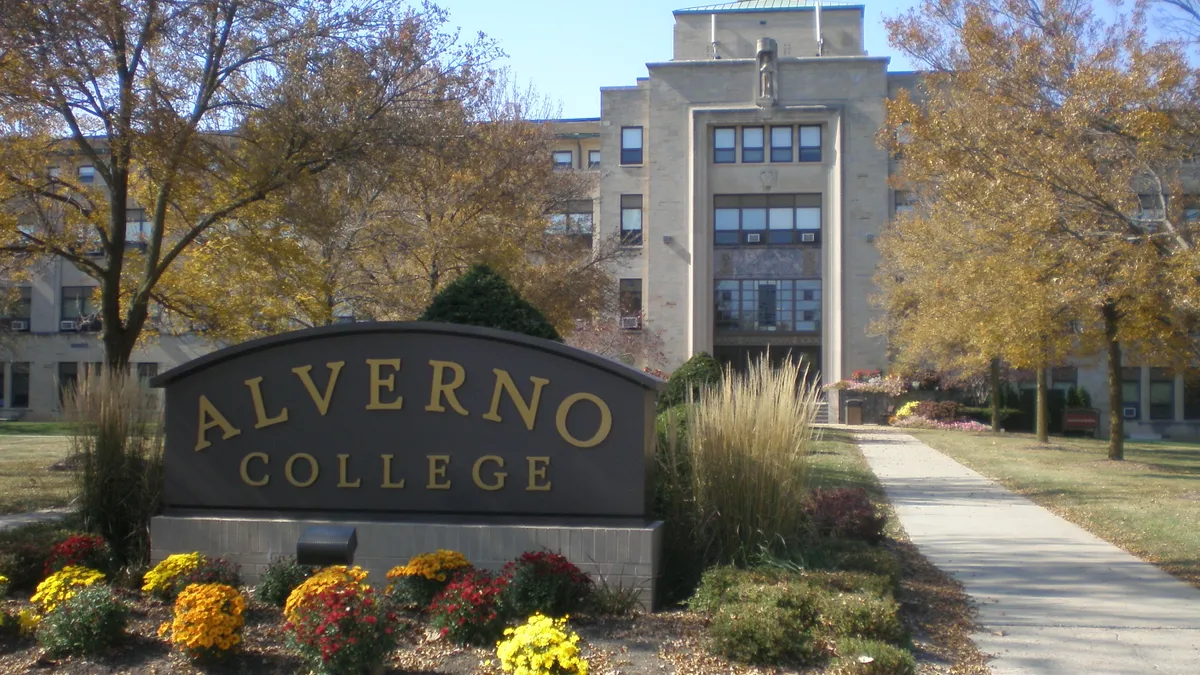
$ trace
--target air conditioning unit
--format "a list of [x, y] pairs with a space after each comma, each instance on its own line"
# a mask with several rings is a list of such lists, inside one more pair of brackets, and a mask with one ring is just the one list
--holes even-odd
[[1126, 419], [1135, 419], [1138, 417], [1139, 409], [1133, 406], [1124, 406], [1123, 409], [1123, 417]]
[[620, 327], [623, 329], [636, 329], [640, 328], [640, 318], [635, 316], [630, 317], [620, 317]]
[[78, 325], [76, 321], [70, 320], [60, 321], [59, 330], [62, 332], [73, 332], [78, 330]]
[[29, 330], [29, 325], [28, 321], [22, 320], [13, 320], [11, 323], [11, 330], [16, 332], [19, 331], [25, 331]]
[[801, 241], [805, 243], [810, 243], [815, 242], [816, 234], [809, 232], [801, 233]]
[[751, 233], [746, 235], [747, 243], [760, 243], [761, 239], [761, 234], [755, 233]]

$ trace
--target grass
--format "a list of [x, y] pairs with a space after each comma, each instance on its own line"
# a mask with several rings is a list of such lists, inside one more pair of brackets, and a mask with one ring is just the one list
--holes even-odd
[[67, 456], [69, 448], [68, 439], [31, 436], [8, 436], [0, 438], [0, 514], [10, 514], [64, 506], [68, 504], [72, 487], [72, 474], [67, 471], [50, 471], [48, 467]]
[[808, 487], [825, 489], [862, 487], [867, 491], [873, 501], [888, 514], [887, 535], [900, 540], [905, 536], [882, 487], [861, 452], [857, 447], [850, 432], [834, 428], [826, 427], [819, 431], [819, 438], [809, 456]]
[[13, 421], [9, 422], [0, 422], [0, 436], [26, 435], [41, 436], [67, 436], [71, 434], [72, 424], [65, 422], [28, 422]]
[[1032, 436], [1021, 434], [1001, 435], [911, 430], [912, 434], [927, 444], [1104, 539], [1194, 585], [1200, 586], [1200, 445], [1169, 442], [1126, 442], [1126, 461], [1117, 462], [1106, 460], [1106, 441], [1080, 438], [1052, 438], [1049, 444], [1040, 446]]

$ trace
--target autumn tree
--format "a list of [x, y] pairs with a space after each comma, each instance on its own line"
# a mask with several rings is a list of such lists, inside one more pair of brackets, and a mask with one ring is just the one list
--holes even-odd
[[[124, 366], [150, 319], [156, 290], [215, 229], [238, 220], [262, 222], [255, 210], [290, 187], [335, 168], [358, 165], [422, 148], [445, 107], [475, 85], [477, 67], [494, 55], [483, 39], [464, 45], [446, 27], [446, 14], [432, 5], [405, 9], [380, 0], [42, 0], [6, 4], [0, 23], [0, 197], [9, 263], [14, 269], [51, 255], [78, 267], [97, 281], [103, 341], [108, 362]], [[173, 276], [177, 290], [205, 278]], [[132, 226], [127, 219], [134, 208], [145, 209]]]
[[1120, 375], [1124, 348], [1149, 358], [1168, 359], [1184, 353], [1196, 306], [1196, 230], [1189, 193], [1196, 191], [1191, 161], [1197, 137], [1196, 78], [1177, 43], [1149, 41], [1142, 9], [1107, 22], [1097, 18], [1086, 0], [930, 0], [911, 12], [886, 21], [892, 43], [928, 69], [919, 94], [902, 93], [890, 102], [884, 142], [903, 157], [897, 183], [919, 186], [948, 210], [961, 212], [960, 226], [944, 236], [970, 238], [981, 235], [970, 228], [986, 228], [988, 240], [1018, 244], [1029, 276], [1012, 278], [1011, 296], [1072, 308], [1052, 315], [1077, 322], [1084, 334], [1074, 342], [1076, 355], [1093, 343], [1105, 351], [1109, 373], [1110, 459], [1123, 458]]

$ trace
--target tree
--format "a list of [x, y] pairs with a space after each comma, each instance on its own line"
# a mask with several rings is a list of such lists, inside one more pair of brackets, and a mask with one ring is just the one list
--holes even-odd
[[[457, 35], [445, 30], [446, 14], [432, 5], [400, 11], [379, 0], [343, 3], [326, 0], [44, 0], [6, 5], [0, 23], [0, 133], [0, 202], [7, 205], [1, 228], [22, 262], [52, 255], [80, 268], [98, 282], [102, 337], [108, 363], [124, 366], [150, 320], [155, 290], [213, 230], [236, 219], [255, 220], [255, 209], [288, 187], [339, 166], [348, 166], [421, 147], [445, 106], [471, 88], [479, 65], [495, 54], [484, 40], [460, 46]], [[146, 209], [135, 228], [127, 220], [134, 205]], [[175, 275], [177, 287], [209, 280]], [[91, 168], [76, 174], [75, 164]]]
[[418, 320], [479, 326], [511, 331], [562, 343], [562, 338], [539, 310], [521, 297], [519, 293], [500, 275], [485, 265], [478, 265], [470, 269], [467, 273], [445, 286], [434, 299]]
[[[1089, 344], [1104, 347], [1110, 372], [1110, 459], [1123, 458], [1120, 378], [1123, 348], [1162, 359], [1183, 357], [1197, 308], [1195, 226], [1186, 197], [1197, 138], [1197, 81], [1178, 44], [1149, 42], [1142, 10], [1106, 23], [1096, 18], [1085, 0], [930, 0], [914, 11], [886, 22], [893, 44], [930, 69], [919, 95], [902, 94], [889, 103], [888, 126], [880, 138], [903, 157], [900, 182], [925, 187], [937, 202], [961, 213], [961, 226], [944, 236], [984, 237], [1025, 253], [1010, 294], [1025, 299], [1030, 293], [1043, 308], [1036, 314], [1075, 323], [1084, 333], [1073, 340], [1073, 354], [1086, 353]], [[1039, 326], [1027, 344], [1036, 351], [1056, 335]]]

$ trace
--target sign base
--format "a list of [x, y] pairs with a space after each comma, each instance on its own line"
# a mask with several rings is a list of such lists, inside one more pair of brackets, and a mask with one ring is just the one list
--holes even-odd
[[151, 520], [151, 564], [156, 564], [171, 554], [197, 551], [210, 556], [221, 556], [240, 565], [244, 584], [255, 586], [270, 561], [282, 556], [295, 557], [297, 540], [306, 527], [317, 525], [351, 526], [357, 529], [358, 545], [354, 562], [369, 572], [368, 581], [381, 588], [386, 584], [386, 572], [394, 566], [406, 564], [413, 555], [449, 548], [460, 552], [477, 567], [496, 571], [525, 552], [546, 550], [562, 554], [600, 584], [639, 589], [639, 597], [644, 609], [652, 610], [662, 544], [662, 523], [583, 525], [415, 521], [346, 517], [337, 519], [297, 517], [236, 512], [216, 514], [189, 513], [158, 516]]

